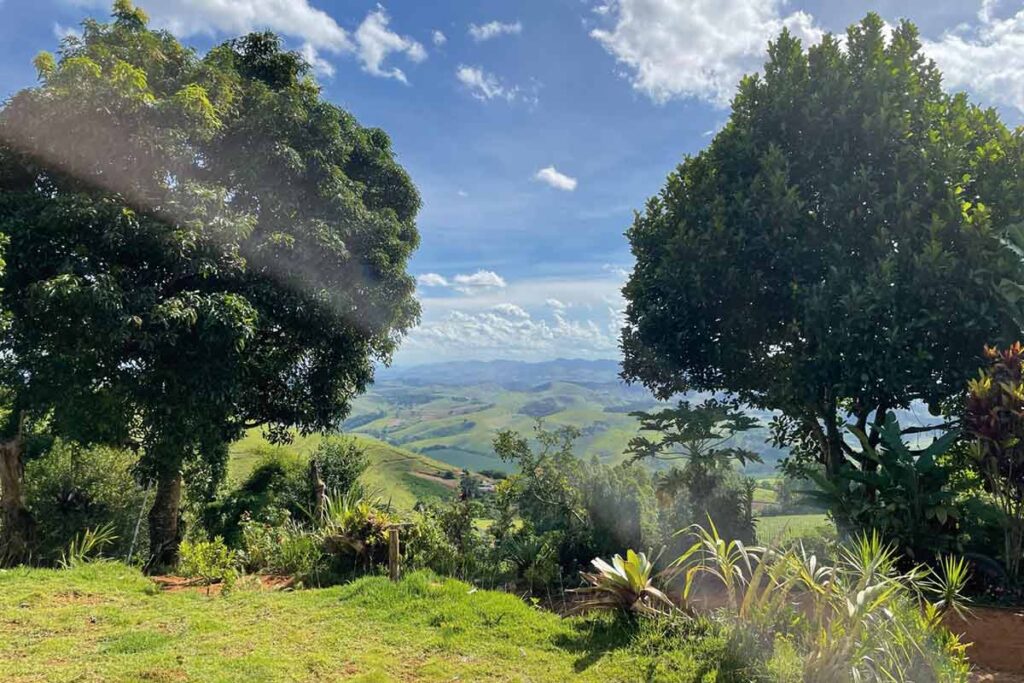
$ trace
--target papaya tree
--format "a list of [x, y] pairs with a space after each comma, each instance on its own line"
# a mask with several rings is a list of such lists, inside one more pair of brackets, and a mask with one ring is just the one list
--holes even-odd
[[871, 470], [878, 465], [851, 439], [844, 438], [847, 420], [877, 447], [888, 412], [922, 402], [936, 415], [956, 411], [983, 344], [1017, 337], [1019, 319], [1006, 294], [1008, 284], [1024, 282], [1024, 269], [1004, 239], [1024, 218], [1021, 136], [1008, 130], [995, 112], [943, 91], [940, 72], [922, 52], [915, 26], [904, 21], [887, 38], [882, 20], [874, 13], [849, 29], [844, 45], [831, 34], [807, 49], [786, 30], [770, 44], [763, 74], [747, 76], [739, 85], [728, 122], [704, 151], [685, 159], [627, 232], [636, 263], [623, 292], [628, 303], [622, 337], [624, 378], [644, 383], [663, 399], [689, 389], [728, 394], [748, 405], [778, 412], [772, 431], [777, 444], [791, 447], [793, 466], [821, 467], [832, 480], [847, 466]]
[[397, 162], [385, 132], [362, 127], [349, 113], [323, 99], [306, 63], [271, 33], [255, 33], [217, 46], [201, 57], [165, 32], [149, 30], [145, 15], [126, 0], [117, 0], [111, 23], [83, 22], [81, 38], [65, 38], [57, 58], [43, 52], [36, 61], [41, 84], [15, 94], [0, 112], [0, 230], [8, 239], [1, 303], [11, 319], [6, 339], [18, 394], [31, 410], [45, 413], [54, 432], [80, 440], [127, 444], [139, 449], [139, 476], [156, 487], [149, 525], [153, 569], [175, 564], [181, 534], [179, 509], [183, 486], [211, 487], [224, 475], [228, 444], [246, 429], [262, 426], [272, 438], [287, 439], [293, 428], [305, 432], [333, 429], [349, 410], [350, 401], [372, 381], [375, 362], [387, 362], [420, 313], [406, 262], [417, 245], [418, 191]]

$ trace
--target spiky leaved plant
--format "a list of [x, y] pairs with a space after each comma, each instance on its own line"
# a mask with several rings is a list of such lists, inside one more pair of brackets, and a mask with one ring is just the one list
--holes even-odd
[[655, 564], [643, 553], [627, 550], [626, 557], [615, 555], [610, 564], [598, 557], [591, 561], [596, 571], [591, 573], [581, 572], [589, 586], [576, 591], [587, 597], [576, 609], [612, 610], [632, 614], [658, 614], [675, 607], [667, 595], [655, 585], [660, 575], [655, 570]]

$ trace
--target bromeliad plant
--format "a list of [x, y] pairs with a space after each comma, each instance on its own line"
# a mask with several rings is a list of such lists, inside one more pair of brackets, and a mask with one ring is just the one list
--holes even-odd
[[673, 609], [674, 605], [665, 593], [655, 585], [660, 576], [655, 570], [655, 564], [645, 554], [628, 550], [625, 558], [616, 554], [610, 564], [599, 558], [592, 559], [592, 564], [596, 571], [591, 573], [581, 572], [582, 576], [590, 586], [576, 591], [587, 597], [577, 609], [611, 610], [633, 614], [660, 614]]

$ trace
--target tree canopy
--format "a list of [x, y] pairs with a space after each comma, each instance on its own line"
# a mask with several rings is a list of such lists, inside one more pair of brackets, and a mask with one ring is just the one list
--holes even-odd
[[397, 162], [385, 132], [362, 127], [349, 113], [324, 100], [301, 56], [283, 49], [276, 35], [261, 32], [219, 45], [200, 58], [166, 32], [148, 30], [146, 16], [125, 0], [117, 0], [112, 23], [84, 22], [82, 36], [64, 39], [58, 59], [44, 52], [35, 60], [41, 84], [17, 93], [0, 111], [0, 232], [7, 236], [1, 300], [11, 322], [3, 341], [21, 408], [46, 417], [57, 432], [82, 440], [132, 444], [142, 452], [140, 473], [158, 486], [149, 528], [158, 563], [172, 562], [178, 544], [177, 508], [183, 467], [194, 474], [193, 483], [215, 482], [223, 475], [227, 443], [249, 427], [262, 424], [281, 439], [290, 427], [306, 431], [332, 429], [349, 409], [349, 401], [372, 381], [374, 361], [388, 362], [402, 335], [418, 320], [419, 310], [406, 262], [419, 242], [414, 220], [421, 201], [414, 184]]
[[771, 44], [763, 74], [747, 76], [739, 86], [728, 123], [705, 150], [684, 160], [626, 233], [637, 262], [624, 290], [628, 305], [622, 339], [625, 378], [642, 382], [664, 398], [689, 389], [727, 393], [753, 406], [780, 411], [774, 434], [800, 456], [816, 459], [832, 474], [849, 461], [872, 466], [842, 438], [841, 422], [849, 416], [876, 444], [887, 411], [922, 401], [936, 413], [962, 395], [984, 345], [1019, 334], [1012, 287], [1023, 280], [1020, 260], [1003, 242], [1021, 221], [1024, 204], [1020, 134], [1006, 129], [995, 112], [972, 105], [963, 94], [945, 94], [938, 69], [922, 54], [915, 26], [904, 21], [886, 38], [882, 20], [873, 13], [849, 29], [844, 44], [830, 34], [807, 50], [786, 30]]

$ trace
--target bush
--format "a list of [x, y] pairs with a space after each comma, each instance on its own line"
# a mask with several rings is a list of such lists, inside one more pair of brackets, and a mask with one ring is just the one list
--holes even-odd
[[321, 477], [328, 492], [336, 496], [345, 494], [357, 486], [359, 479], [370, 463], [365, 452], [355, 439], [340, 437], [329, 437], [323, 439], [316, 448], [311, 457], [319, 466]]
[[319, 540], [309, 531], [290, 520], [274, 525], [264, 522], [256, 521], [244, 514], [241, 525], [243, 542], [241, 558], [246, 569], [252, 572], [294, 577], [299, 583], [307, 583], [318, 578], [323, 556]]
[[439, 574], [457, 577], [467, 581], [477, 582], [487, 580], [491, 586], [505, 573], [496, 560], [492, 538], [476, 527], [482, 507], [477, 501], [466, 500], [445, 504], [435, 504], [421, 507], [405, 534], [404, 557], [410, 567], [429, 569]]
[[106, 447], [83, 448], [75, 444], [57, 440], [48, 451], [27, 462], [25, 478], [27, 504], [37, 523], [37, 556], [45, 562], [56, 562], [76, 537], [87, 530], [109, 526], [111, 535], [117, 537], [103, 548], [109, 556], [127, 558], [131, 549], [133, 558], [147, 557], [148, 539], [144, 526], [132, 549], [132, 543], [140, 516], [145, 514], [145, 493], [132, 474], [136, 459], [130, 452]]
[[230, 589], [237, 578], [240, 559], [235, 551], [228, 548], [220, 537], [210, 541], [183, 541], [180, 547], [180, 559], [178, 571], [183, 577], [198, 579], [204, 586], [218, 583], [223, 584], [225, 589]]

